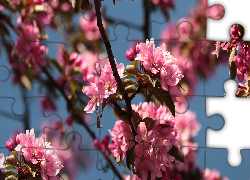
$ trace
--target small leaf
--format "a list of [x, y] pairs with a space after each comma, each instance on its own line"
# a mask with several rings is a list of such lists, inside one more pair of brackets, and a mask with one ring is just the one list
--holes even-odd
[[115, 158], [117, 164], [120, 166], [120, 162], [121, 160], [120, 154], [119, 156]]
[[13, 152], [10, 154], [14, 155], [17, 159], [18, 157], [18, 152], [16, 151], [12, 151]]
[[128, 94], [133, 93], [137, 90], [137, 87], [134, 85], [130, 85], [125, 88], [125, 89]]
[[135, 75], [132, 75], [124, 73], [124, 75], [128, 75], [125, 77], [128, 79], [130, 79], [135, 77]]
[[[156, 94], [162, 99], [162, 102], [164, 102], [171, 112], [174, 117], [175, 117], [175, 106], [170, 94], [169, 93], [168, 91], [164, 91], [160, 86], [157, 86], [155, 90]], [[155, 97], [157, 98], [156, 95]]]
[[133, 127], [135, 131], [136, 133], [137, 131], [137, 129], [140, 121], [140, 117], [139, 113], [135, 113], [131, 118], [131, 120]]
[[8, 170], [13, 168], [17, 166], [15, 165], [10, 165], [6, 167], [7, 169]]
[[80, 11], [82, 0], [72, 0], [72, 6], [76, 14]]
[[32, 85], [29, 79], [26, 75], [22, 75], [21, 77], [21, 81], [24, 86], [29, 90], [31, 90], [32, 86]]
[[125, 79], [123, 82], [123, 83], [125, 87], [129, 85], [137, 84], [137, 83], [129, 79]]
[[181, 162], [185, 163], [184, 158], [184, 156], [179, 150], [176, 146], [172, 146], [171, 150], [167, 153], [169, 154], [174, 157], [175, 157], [175, 159]]
[[10, 170], [4, 170], [2, 173], [6, 176], [13, 175], [18, 174]]
[[130, 74], [136, 74], [140, 73], [139, 69], [134, 65], [127, 65], [126, 68], [126, 72]]
[[135, 67], [138, 68], [138, 64], [137, 60], [135, 60], [131, 62], [131, 65], [137, 66]]

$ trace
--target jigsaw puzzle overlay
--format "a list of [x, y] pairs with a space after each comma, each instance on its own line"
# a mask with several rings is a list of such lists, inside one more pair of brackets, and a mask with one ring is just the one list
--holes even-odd
[[[228, 25], [226, 36], [230, 35], [232, 40], [215, 37], [208, 28], [226, 30], [205, 22], [211, 18], [215, 21], [227, 15], [220, 4], [210, 7], [211, 1], [197, 0], [189, 10], [190, 1], [163, 1], [147, 0], [124, 2], [62, 0], [20, 1], [12, 1], [0, 0], [1, 65], [0, 94], [1, 137], [0, 168], [0, 179], [110, 179], [176, 179], [204, 180], [235, 178], [245, 179], [249, 174], [232, 172], [225, 171], [225, 162], [213, 160], [221, 166], [216, 170], [206, 162], [220, 154], [221, 142], [227, 142], [223, 138], [216, 144], [215, 138], [209, 139], [211, 133], [206, 133], [205, 128], [210, 127], [216, 129], [212, 123], [204, 124], [203, 120], [207, 108], [205, 99], [210, 98], [213, 89], [217, 93], [222, 84], [214, 83], [212, 88], [207, 86], [209, 79], [215, 75], [219, 65], [225, 65], [231, 79], [237, 78], [239, 82], [237, 96], [249, 96], [248, 78], [245, 72], [250, 72], [248, 64], [249, 58], [249, 44], [242, 41], [245, 29], [240, 25]], [[238, 155], [241, 148], [234, 143], [233, 152]], [[209, 155], [210, 149], [216, 149], [216, 155]], [[191, 108], [194, 103], [199, 110], [195, 111]], [[225, 121], [232, 123], [225, 115]], [[221, 40], [231, 42], [215, 42]], [[237, 138], [230, 133], [232, 139]], [[224, 168], [224, 173], [218, 172]]]

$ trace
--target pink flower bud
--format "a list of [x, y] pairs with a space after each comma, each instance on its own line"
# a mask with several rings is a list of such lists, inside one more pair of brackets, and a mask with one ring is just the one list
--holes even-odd
[[129, 49], [131, 50], [127, 50], [126, 53], [126, 58], [131, 61], [135, 60], [134, 59], [134, 52], [132, 48]]
[[14, 142], [11, 138], [9, 142], [8, 140], [6, 143], [6, 148], [10, 151], [14, 151]]

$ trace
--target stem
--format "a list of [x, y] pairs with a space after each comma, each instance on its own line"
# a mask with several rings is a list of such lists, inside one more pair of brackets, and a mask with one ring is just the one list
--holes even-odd
[[[144, 39], [146, 39], [150, 40], [149, 33], [149, 28], [150, 14], [149, 3], [151, 3], [147, 0], [143, 0], [144, 10], [145, 8], [144, 17], [144, 29], [143, 27], [144, 33]], [[150, 100], [149, 96], [147, 96], [147, 88], [146, 91], [146, 100], [149, 104]]]
[[[131, 100], [126, 92], [123, 84], [117, 70], [116, 65], [113, 54], [111, 48], [111, 46], [102, 23], [101, 12], [100, 10], [101, 2], [100, 0], [94, 0], [95, 7], [97, 19], [97, 25], [99, 28], [99, 30], [104, 41], [104, 42], [108, 56], [111, 67], [112, 67], [113, 75], [115, 78], [119, 88], [121, 91], [123, 95], [123, 97], [126, 103], [127, 112], [129, 117], [132, 117], [132, 111]], [[136, 133], [132, 125], [132, 123], [130, 119], [130, 124], [134, 137], [136, 134]]]
[[132, 101], [132, 100], [135, 96], [143, 87], [142, 85], [139, 85], [137, 89], [130, 97], [131, 101]]

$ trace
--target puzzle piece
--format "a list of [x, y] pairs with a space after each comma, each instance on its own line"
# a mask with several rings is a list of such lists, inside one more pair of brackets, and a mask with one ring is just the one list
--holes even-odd
[[[225, 10], [225, 14], [222, 19], [218, 20], [219, 19], [215, 20], [208, 18], [207, 21], [207, 30], [206, 39], [208, 40], [225, 41], [223, 42], [230, 41], [230, 36], [228, 36], [230, 27], [234, 24], [239, 24], [243, 26], [244, 26], [245, 30], [244, 38], [245, 42], [250, 40], [250, 34], [247, 29], [250, 29], [250, 27], [244, 18], [245, 14], [243, 13], [247, 12], [247, 8], [244, 6], [242, 6], [243, 0], [240, 1], [239, 3], [235, 4], [233, 0], [226, 1], [220, 0], [208, 0], [208, 6], [212, 6], [216, 4], [219, 4], [223, 6]], [[231, 13], [238, 9], [242, 9], [241, 10], [242, 13], [237, 13], [233, 16], [232, 17]]]
[[[216, 97], [218, 98], [207, 97], [206, 104], [207, 108], [206, 110], [206, 114], [208, 117], [216, 113], [222, 113], [225, 120], [225, 124], [222, 129], [218, 132], [214, 132], [209, 129], [207, 131], [207, 147], [228, 148], [228, 161], [231, 166], [238, 166], [241, 164], [242, 158], [240, 154], [240, 149], [249, 149], [250, 147], [245, 141], [239, 141], [238, 138], [243, 138], [248, 136], [247, 124], [244, 120], [246, 116], [240, 113], [241, 114], [235, 113], [248, 110], [246, 109], [248, 101], [247, 99], [240, 98], [236, 98], [235, 94], [237, 89], [237, 83], [233, 80], [229, 80], [224, 83], [224, 88], [226, 92], [226, 97]], [[238, 135], [232, 134], [232, 131], [235, 131], [235, 128], [238, 129], [237, 125], [233, 123], [236, 118], [237, 120], [237, 124], [242, 125], [244, 124], [244, 126], [240, 128], [241, 130]], [[240, 108], [238, 111], [235, 109]]]

